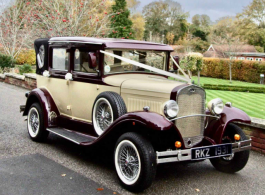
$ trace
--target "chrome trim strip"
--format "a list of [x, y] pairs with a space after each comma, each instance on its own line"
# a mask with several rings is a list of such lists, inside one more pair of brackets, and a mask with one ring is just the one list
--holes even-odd
[[218, 119], [220, 119], [220, 116], [207, 115], [203, 114], [196, 114], [192, 115], [189, 115], [175, 118], [171, 119], [169, 119], [169, 121], [173, 121], [184, 118], [191, 117], [201, 116], [212, 117]]
[[235, 152], [233, 153], [242, 151], [246, 150], [250, 150], [251, 148], [251, 142], [252, 140], [250, 139], [248, 140], [242, 141], [233, 143], [232, 146], [232, 151]]
[[[157, 164], [172, 162], [186, 161], [191, 160], [191, 149], [186, 149], [182, 150], [166, 151], [160, 152], [156, 151], [156, 160]], [[251, 148], [251, 138], [250, 140], [240, 141], [241, 142], [232, 143], [232, 152], [234, 153], [246, 150], [250, 150]], [[164, 156], [168, 156], [170, 157], [162, 158], [158, 158], [161, 157], [166, 157]], [[223, 144], [219, 144], [216, 146], [221, 145]], [[200, 147], [198, 148], [202, 148], [204, 147]]]
[[66, 139], [75, 143], [79, 145], [80, 145], [80, 143], [72, 139], [70, 139], [70, 138], [60, 134], [51, 130], [47, 128], [46, 130], [55, 134]]

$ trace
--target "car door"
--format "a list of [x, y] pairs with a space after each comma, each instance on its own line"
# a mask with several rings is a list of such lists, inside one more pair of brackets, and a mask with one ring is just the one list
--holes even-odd
[[70, 68], [70, 54], [68, 49], [67, 46], [60, 45], [62, 46], [50, 46], [49, 51], [50, 60], [49, 61], [49, 67], [50, 77], [42, 77], [42, 78], [38, 80], [38, 83], [39, 87], [44, 87], [48, 90], [56, 104], [58, 108], [61, 115], [63, 115], [71, 117], [72, 114], [71, 111], [69, 92], [69, 82], [65, 79], [65, 75], [69, 72]]
[[72, 117], [74, 119], [80, 120], [91, 123], [91, 113], [94, 101], [97, 95], [98, 88], [101, 83], [98, 71], [98, 67], [92, 70], [89, 66], [88, 58], [89, 52], [97, 52], [94, 50], [92, 50], [86, 47], [72, 47], [71, 52], [73, 52], [73, 61], [72, 71], [73, 81], [70, 81], [69, 87], [71, 103]]

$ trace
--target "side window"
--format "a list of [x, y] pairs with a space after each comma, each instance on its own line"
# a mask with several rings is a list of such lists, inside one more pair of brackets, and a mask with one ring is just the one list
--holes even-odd
[[[74, 55], [75, 56], [74, 59], [74, 71], [90, 73], [98, 73], [95, 71], [99, 68], [97, 67], [95, 69], [89, 68], [91, 67], [89, 63], [89, 58], [88, 54], [89, 56], [89, 51], [81, 51], [78, 49], [76, 49]], [[97, 58], [97, 64], [98, 66], [98, 56]]]
[[67, 50], [63, 48], [54, 48], [53, 51], [53, 58], [52, 67], [53, 69], [62, 70], [68, 70], [70, 61], [69, 58], [69, 53], [65, 51]]

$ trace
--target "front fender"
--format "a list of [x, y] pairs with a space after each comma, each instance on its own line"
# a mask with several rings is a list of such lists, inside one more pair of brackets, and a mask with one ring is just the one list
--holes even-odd
[[42, 113], [44, 118], [44, 122], [45, 128], [50, 127], [56, 125], [56, 120], [53, 120], [58, 116], [60, 115], [57, 107], [53, 99], [48, 91], [44, 88], [37, 88], [33, 90], [32, 90], [29, 95], [27, 99], [25, 110], [24, 109], [23, 116], [27, 116], [31, 105], [36, 102], [38, 102], [40, 105], [42, 109]]
[[205, 136], [207, 136], [213, 139], [214, 139], [217, 144], [221, 144], [222, 142], [222, 138], [228, 124], [235, 121], [247, 123], [251, 123], [251, 120], [249, 116], [243, 111], [237, 108], [233, 107], [229, 107], [225, 106], [222, 113], [221, 112], [220, 119], [218, 120], [212, 120], [205, 131]]
[[117, 139], [120, 135], [129, 131], [137, 132], [143, 134], [148, 134], [152, 131], [153, 133], [158, 132], [172, 130], [172, 126], [173, 128], [175, 124], [169, 121], [163, 116], [157, 113], [140, 111], [141, 112], [131, 112], [124, 115], [119, 118], [113, 122], [95, 142], [100, 142], [101, 140], [110, 138]]

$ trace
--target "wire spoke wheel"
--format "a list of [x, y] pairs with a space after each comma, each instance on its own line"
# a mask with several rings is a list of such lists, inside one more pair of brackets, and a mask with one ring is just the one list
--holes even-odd
[[36, 108], [34, 107], [32, 107], [29, 112], [28, 123], [28, 128], [29, 132], [32, 137], [36, 137], [38, 133], [40, 126], [40, 119], [39, 114]]
[[109, 102], [105, 98], [102, 98], [98, 99], [94, 107], [93, 117], [95, 124], [94, 126], [96, 131], [99, 135], [101, 134], [112, 124], [113, 120], [113, 111]]
[[119, 152], [119, 159], [118, 164], [119, 162], [119, 166], [123, 175], [126, 179], [131, 181], [132, 180], [136, 177], [139, 171], [139, 160], [135, 150], [130, 145], [126, 144], [124, 144]]
[[141, 162], [140, 157], [138, 151], [136, 147], [131, 141], [127, 140], [122, 140], [124, 141], [120, 142], [118, 146], [115, 154], [116, 168], [117, 171], [119, 176], [123, 182], [129, 185], [134, 184], [138, 179], [140, 174], [141, 168]]

